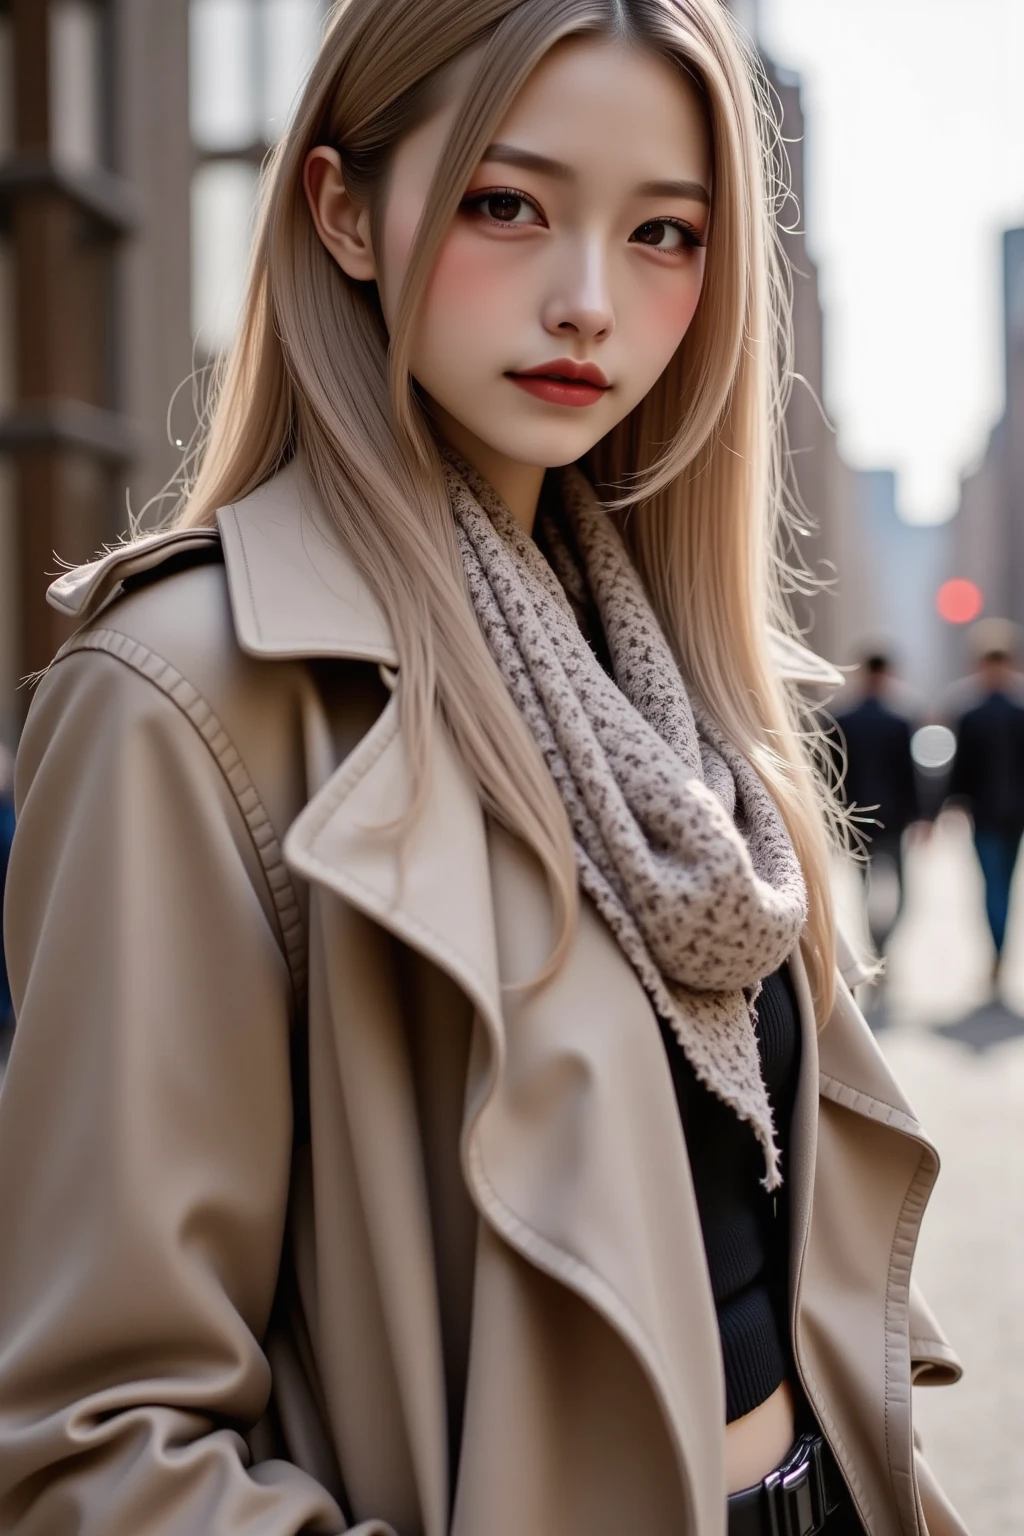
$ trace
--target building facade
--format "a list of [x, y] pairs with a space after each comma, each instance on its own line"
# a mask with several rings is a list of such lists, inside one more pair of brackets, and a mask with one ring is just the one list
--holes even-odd
[[872, 649], [884, 650], [892, 657], [898, 675], [908, 684], [914, 697], [914, 712], [926, 712], [951, 680], [950, 629], [938, 617], [935, 597], [950, 568], [954, 533], [952, 524], [910, 525], [897, 514], [896, 476], [892, 470], [851, 470], [854, 521], [866, 546], [872, 550], [871, 600], [865, 610], [866, 625], [864, 637]]
[[46, 663], [66, 631], [43, 597], [58, 560], [84, 560], [125, 526], [125, 487], [131, 472], [164, 472], [157, 432], [157, 402], [165, 385], [188, 366], [188, 121], [183, 90], [187, 75], [187, 14], [174, 0], [2, 0], [0, 10], [0, 102], [5, 102], [0, 157], [0, 736], [13, 737], [28, 699], [20, 680]]
[[[1003, 309], [1005, 410], [991, 433], [981, 458], [962, 479], [960, 503], [954, 523], [954, 542], [950, 573], [973, 581], [982, 591], [985, 615], [1007, 618], [1024, 627], [1024, 226], [1003, 232]], [[966, 670], [969, 660], [963, 640], [956, 655], [957, 670]]]
[[169, 506], [152, 500], [174, 481], [195, 428], [194, 393], [201, 394], [203, 367], [229, 334], [243, 278], [260, 163], [280, 131], [315, 47], [327, 0], [0, 0], [0, 741], [14, 743], [29, 695], [21, 680], [47, 663], [67, 630], [43, 596], [59, 561], [80, 562], [123, 533], [132, 513]]
[[856, 486], [838, 449], [835, 430], [826, 410], [824, 380], [824, 355], [827, 320], [820, 297], [818, 269], [806, 246], [807, 203], [804, 114], [799, 76], [764, 61], [778, 104], [781, 134], [789, 164], [783, 170], [792, 191], [781, 211], [782, 244], [792, 272], [794, 340], [793, 377], [786, 418], [790, 463], [790, 487], [795, 513], [806, 529], [795, 537], [790, 560], [806, 571], [805, 590], [795, 592], [792, 600], [795, 614], [812, 647], [838, 664], [850, 661], [865, 630], [874, 619], [870, 577], [872, 552], [863, 539]]

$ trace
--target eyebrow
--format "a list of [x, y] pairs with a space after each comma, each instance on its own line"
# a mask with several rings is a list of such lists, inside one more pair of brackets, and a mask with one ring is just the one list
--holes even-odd
[[[565, 182], [576, 181], [576, 173], [569, 165], [555, 159], [509, 144], [497, 142], [491, 144], [482, 156], [482, 161], [504, 164], [529, 170]], [[706, 188], [699, 182], [688, 180], [657, 179], [643, 182], [635, 188], [635, 193], [640, 196], [681, 198], [710, 206], [710, 196]]]

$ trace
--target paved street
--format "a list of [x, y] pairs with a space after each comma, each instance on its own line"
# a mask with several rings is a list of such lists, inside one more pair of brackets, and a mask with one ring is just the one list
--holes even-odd
[[[942, 1174], [924, 1223], [916, 1275], [965, 1364], [965, 1378], [955, 1389], [918, 1389], [915, 1410], [928, 1455], [974, 1536], [1019, 1536], [1024, 1529], [1024, 1016], [1024, 869], [1018, 869], [1001, 1005], [992, 1005], [989, 978], [992, 951], [983, 919], [981, 884], [966, 822], [957, 818], [941, 821], [929, 842], [909, 852], [907, 908], [891, 943], [884, 1026], [877, 1036], [943, 1158]], [[843, 905], [856, 901], [858, 882], [843, 882]]]

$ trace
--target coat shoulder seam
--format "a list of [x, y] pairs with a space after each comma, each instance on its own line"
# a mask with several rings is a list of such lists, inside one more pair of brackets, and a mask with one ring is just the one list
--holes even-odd
[[61, 649], [54, 663], [78, 652], [90, 650], [109, 655], [155, 686], [188, 720], [216, 762], [249, 833], [271, 897], [278, 930], [278, 939], [288, 968], [296, 1020], [305, 999], [307, 976], [305, 932], [297, 890], [283, 856], [281, 844], [267, 811], [249, 773], [226, 728], [199, 690], [165, 658], [123, 632], [108, 628], [80, 631]]

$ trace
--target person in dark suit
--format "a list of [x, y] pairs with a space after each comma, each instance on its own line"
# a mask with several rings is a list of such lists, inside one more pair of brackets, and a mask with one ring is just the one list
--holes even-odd
[[949, 798], [963, 805], [973, 818], [975, 847], [984, 879], [986, 914], [994, 945], [993, 981], [998, 979], [1006, 936], [1011, 886], [1024, 826], [1024, 688], [1013, 662], [1014, 630], [1004, 623], [996, 631], [991, 620], [981, 635], [977, 665], [978, 700], [963, 710], [956, 724], [957, 746], [948, 789]]
[[844, 752], [843, 796], [867, 838], [867, 864], [862, 868], [868, 881], [884, 867], [894, 875], [898, 894], [895, 906], [882, 913], [869, 901], [868, 914], [872, 941], [878, 953], [882, 953], [903, 907], [903, 836], [907, 828], [922, 817], [911, 749], [912, 724], [891, 700], [892, 668], [889, 656], [877, 650], [864, 657], [858, 672], [859, 703], [835, 714], [841, 758]]

